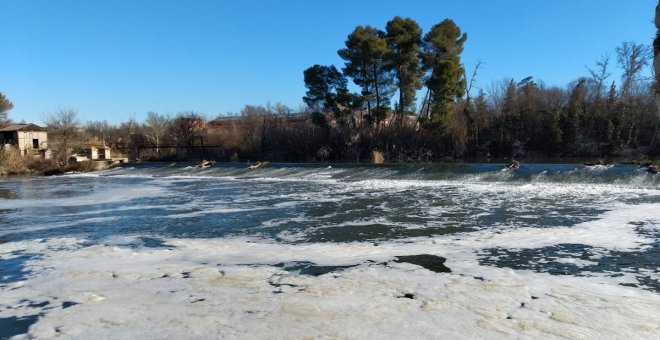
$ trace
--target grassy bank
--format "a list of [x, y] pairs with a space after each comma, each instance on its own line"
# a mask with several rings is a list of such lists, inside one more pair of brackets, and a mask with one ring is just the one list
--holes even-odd
[[41, 175], [54, 175], [72, 171], [81, 171], [83, 172], [95, 170], [88, 162], [80, 162], [76, 164], [69, 164], [61, 165], [54, 159], [46, 159], [25, 157], [21, 155], [19, 151], [14, 149], [0, 151], [0, 176]]

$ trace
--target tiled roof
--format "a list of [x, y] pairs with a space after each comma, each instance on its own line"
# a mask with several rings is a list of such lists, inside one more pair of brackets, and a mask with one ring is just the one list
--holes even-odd
[[46, 131], [45, 129], [41, 127], [34, 124], [14, 124], [1, 129], [0, 128], [0, 132], [4, 132], [23, 131]]

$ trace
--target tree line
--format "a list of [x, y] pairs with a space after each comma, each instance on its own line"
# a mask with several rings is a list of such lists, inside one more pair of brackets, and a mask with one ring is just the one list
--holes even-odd
[[[338, 50], [338, 55], [346, 62], [340, 72], [335, 66], [314, 65], [303, 72], [307, 91], [304, 101], [314, 113], [333, 121], [335, 130], [349, 129], [370, 140], [370, 147], [386, 151], [390, 158], [406, 159], [417, 150], [424, 150], [435, 158], [488, 157], [587, 157], [654, 155], [658, 154], [657, 137], [659, 117], [654, 98], [654, 81], [642, 74], [652, 57], [651, 46], [629, 42], [621, 43], [616, 49], [616, 63], [622, 74], [619, 85], [611, 78], [613, 61], [607, 54], [586, 70], [588, 74], [563, 87], [547, 86], [531, 77], [517, 80], [505, 79], [486, 90], [473, 87], [481, 62], [469, 76], [459, 58], [468, 37], [452, 20], [447, 19], [434, 26], [425, 35], [413, 19], [397, 17], [386, 23], [384, 31], [371, 26], [358, 26], [348, 36], [344, 48]], [[348, 89], [348, 78], [359, 87], [360, 93], [351, 93]], [[422, 90], [421, 107], [416, 107], [416, 96]]]
[[319, 147], [320, 143], [312, 143], [323, 129], [312, 123], [310, 115], [294, 113], [292, 109], [278, 103], [273, 106], [247, 105], [236, 115], [209, 118], [203, 113], [187, 111], [169, 115], [149, 111], [145, 120], [140, 122], [133, 117], [118, 124], [112, 124], [105, 121], [89, 121], [81, 123], [76, 109], [61, 108], [46, 117], [46, 126], [49, 133], [49, 144], [59, 162], [65, 162], [69, 155], [82, 152], [91, 146], [106, 146], [114, 149], [113, 154], [122, 154], [132, 159], [147, 160], [163, 160], [210, 159], [243, 161], [263, 159], [286, 160], [290, 161], [313, 160], [305, 155], [316, 153], [310, 148]]

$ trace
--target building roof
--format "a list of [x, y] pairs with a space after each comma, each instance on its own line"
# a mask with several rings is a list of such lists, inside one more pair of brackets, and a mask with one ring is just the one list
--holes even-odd
[[46, 129], [41, 127], [34, 124], [14, 124], [1, 129], [0, 128], [0, 132], [4, 132], [23, 131], [46, 131]]

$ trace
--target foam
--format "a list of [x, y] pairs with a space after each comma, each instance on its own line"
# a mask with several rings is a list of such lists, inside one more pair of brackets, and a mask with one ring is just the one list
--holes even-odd
[[78, 219], [61, 222], [56, 222], [45, 225], [41, 224], [34, 224], [10, 226], [3, 227], [0, 231], [0, 236], [19, 232], [24, 233], [29, 232], [49, 230], [69, 227], [86, 224], [101, 224], [116, 221], [122, 218], [118, 216], [110, 216], [108, 217], [104, 217], [78, 218]]
[[[20, 260], [22, 256], [36, 255], [25, 262], [26, 273], [12, 282], [0, 284], [0, 318], [42, 315], [24, 337], [111, 338], [333, 338], [628, 338], [660, 338], [657, 312], [660, 308], [660, 296], [646, 288], [639, 275], [660, 281], [657, 271], [641, 267], [636, 273], [584, 272], [582, 277], [488, 266], [481, 262], [487, 250], [502, 249], [511, 252], [570, 244], [592, 247], [587, 258], [573, 257], [569, 251], [554, 253], [552, 261], [585, 269], [614, 252], [639, 252], [651, 249], [657, 241], [654, 234], [660, 224], [659, 190], [622, 183], [551, 183], [539, 177], [533, 183], [509, 182], [512, 172], [461, 177], [457, 180], [352, 180], [362, 175], [333, 179], [334, 171], [317, 174], [279, 170], [244, 174], [263, 178], [222, 177], [180, 173], [139, 179], [138, 185], [117, 185], [127, 173], [108, 174], [110, 185], [95, 187], [97, 192], [61, 199], [13, 199], [0, 201], [21, 209], [40, 204], [61, 207], [90, 205], [79, 221], [64, 208], [57, 216], [72, 219], [52, 225], [28, 224], [3, 228], [2, 233], [66, 227], [76, 223], [117, 224], [119, 217], [105, 214], [155, 208], [154, 218], [191, 218], [214, 214], [239, 213], [260, 210], [285, 213], [259, 215], [251, 235], [273, 231], [278, 235], [210, 239], [162, 238], [157, 235], [111, 235], [103, 240], [68, 237], [0, 243], [0, 260]], [[457, 225], [457, 220], [471, 232], [373, 242], [299, 243], [320, 229], [382, 224], [394, 228], [414, 229]], [[452, 273], [435, 273], [413, 264], [395, 262], [397, 256], [427, 254], [444, 257]], [[289, 269], [300, 263], [341, 268], [316, 276]], [[492, 221], [478, 219], [495, 214], [494, 209], [502, 209], [516, 217]], [[367, 213], [351, 213], [353, 200], [368, 199]], [[218, 201], [205, 193], [228, 188], [233, 191]], [[555, 223], [567, 206], [574, 210], [568, 223]], [[335, 209], [314, 213], [306, 207], [321, 207], [325, 204], [337, 204]], [[157, 238], [161, 243], [147, 246], [140, 237]], [[290, 186], [301, 179], [322, 185]], [[289, 223], [303, 224], [306, 228], [275, 228]], [[186, 190], [197, 182], [205, 183], [193, 194]], [[270, 190], [275, 182], [286, 182], [284, 190]], [[101, 204], [122, 202], [115, 209]], [[21, 217], [22, 211], [13, 211], [11, 217]]]
[[[654, 293], [611, 284], [605, 278], [559, 277], [541, 273], [478, 266], [472, 254], [459, 246], [438, 247], [438, 243], [408, 243], [390, 242], [377, 246], [369, 243], [315, 244], [288, 245], [243, 238], [202, 240], [168, 239], [169, 248], [143, 248], [138, 250], [110, 245], [83, 246], [84, 240], [66, 239], [35, 243], [21, 242], [0, 245], [3, 256], [18, 250], [44, 253], [43, 258], [30, 261], [30, 269], [37, 272], [21, 284], [1, 288], [0, 317], [31, 315], [37, 311], [20, 300], [49, 303], [44, 316], [30, 328], [29, 336], [39, 338], [64, 337], [161, 338], [185, 337], [276, 338], [323, 337], [400, 337], [419, 338], [454, 337], [501, 338], [515, 336], [539, 338], [593, 338], [597, 337], [648, 338], [659, 335], [656, 313], [660, 305], [660, 297]], [[451, 274], [437, 274], [412, 264], [392, 262], [393, 256], [438, 251], [450, 259]], [[353, 268], [314, 277], [285, 271], [273, 264], [308, 260], [319, 265], [359, 265]], [[76, 304], [66, 308], [60, 307], [65, 301]]]
[[163, 197], [168, 194], [164, 187], [143, 185], [141, 186], [116, 186], [98, 189], [89, 193], [78, 196], [53, 199], [22, 199], [18, 198], [10, 199], [0, 199], [3, 209], [21, 209], [39, 207], [59, 207], [80, 206], [106, 204], [129, 201], [147, 197]]
[[[82, 247], [86, 240], [62, 239], [0, 244], [3, 258], [19, 251], [46, 254], [44, 259], [31, 261], [30, 268], [39, 273], [25, 283], [2, 291], [8, 304], [24, 299], [53, 304], [71, 301], [79, 304], [66, 309], [52, 309], [31, 330], [31, 336], [54, 337], [54, 328], [69, 336], [145, 335], [150, 337], [182, 335], [191, 329], [204, 330], [199, 336], [255, 336], [278, 335], [293, 337], [297, 334], [351, 336], [356, 334], [402, 336], [393, 320], [418, 326], [407, 330], [409, 336], [458, 335], [468, 328], [473, 336], [492, 337], [522, 334], [534, 337], [563, 336], [650, 336], [658, 331], [651, 316], [660, 305], [657, 295], [608, 283], [609, 278], [575, 278], [478, 266], [471, 250], [485, 247], [538, 246], [554, 243], [547, 235], [530, 235], [528, 229], [490, 235], [487, 231], [445, 238], [420, 239], [413, 243], [387, 242], [375, 246], [371, 243], [281, 244], [243, 238], [202, 240], [167, 239], [172, 248], [136, 250], [109, 245]], [[601, 234], [615, 233], [614, 240], [632, 236], [614, 226], [630, 220], [656, 218], [657, 205], [621, 206], [616, 211], [603, 214], [599, 220], [575, 226], [575, 231], [562, 230], [562, 239], [554, 242], [579, 242], [588, 233], [601, 240], [592, 243], [601, 247], [622, 247]], [[454, 274], [438, 275], [412, 265], [389, 263], [395, 255], [433, 253], [447, 257]], [[340, 273], [313, 278], [291, 274], [271, 265], [278, 263], [308, 261], [321, 265], [360, 265]], [[30, 314], [29, 307], [9, 311], [3, 308], [0, 316]], [[414, 293], [414, 301], [403, 301], [397, 297]], [[624, 249], [639, 247], [643, 241], [623, 245]], [[127, 304], [136, 306], [120, 316], [114, 311], [127, 309]], [[473, 279], [472, 275], [484, 277], [484, 281]], [[274, 293], [274, 284], [284, 288]], [[431, 328], [441, 333], [427, 333]], [[389, 262], [388, 266], [372, 264]], [[241, 304], [230, 303], [238, 298]]]
[[478, 242], [480, 248], [500, 247], [507, 248], [538, 248], [565, 243], [581, 244], [621, 251], [635, 251], [650, 247], [654, 240], [651, 236], [646, 236], [635, 232], [635, 226], [631, 222], [650, 220], [660, 223], [660, 204], [656, 203], [629, 205], [619, 204], [615, 210], [604, 213], [598, 219], [581, 223], [567, 227], [539, 228], [527, 227], [492, 230], [488, 229], [468, 234], [458, 242], [465, 244]]
[[218, 208], [209, 208], [202, 210], [195, 211], [186, 213], [174, 214], [163, 216], [166, 218], [180, 219], [183, 218], [191, 218], [198, 217], [211, 214], [225, 214], [232, 213], [253, 211], [262, 210], [268, 208], [254, 208], [250, 209], [246, 208], [235, 208], [222, 207]]

